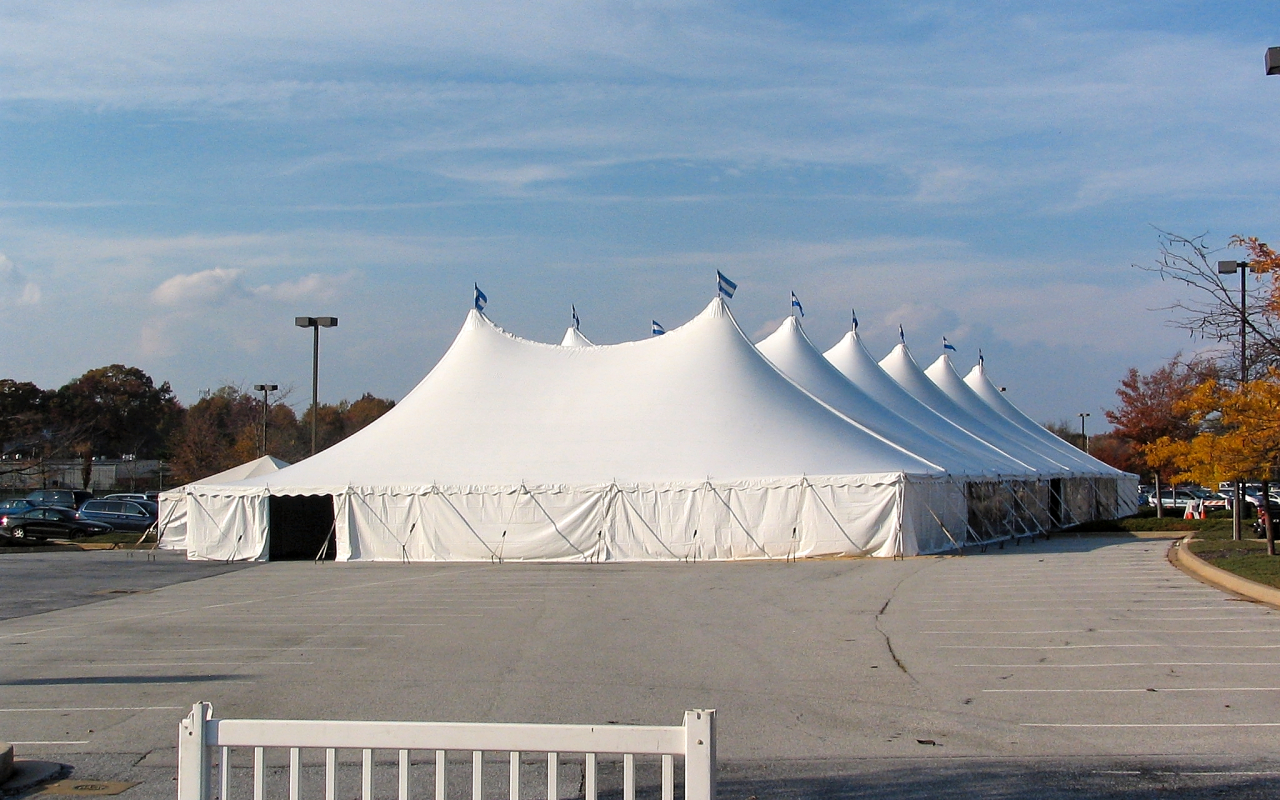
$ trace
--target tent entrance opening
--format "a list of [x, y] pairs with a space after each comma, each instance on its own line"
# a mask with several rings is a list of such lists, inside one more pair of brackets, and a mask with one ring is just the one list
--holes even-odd
[[334, 560], [335, 547], [325, 547], [334, 530], [334, 505], [332, 495], [309, 495], [304, 496], [270, 496], [269, 501], [270, 534], [268, 556], [270, 560], [309, 560], [317, 558], [323, 547], [325, 560]]
[[1049, 482], [1049, 513], [1051, 528], [1056, 529], [1061, 528], [1063, 523], [1063, 487], [1061, 478], [1051, 478]]

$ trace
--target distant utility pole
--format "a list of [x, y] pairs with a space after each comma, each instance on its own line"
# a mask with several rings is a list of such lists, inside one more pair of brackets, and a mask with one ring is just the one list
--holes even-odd
[[261, 440], [260, 457], [266, 456], [267, 452], [267, 431], [269, 406], [268, 395], [269, 392], [278, 390], [280, 386], [273, 384], [255, 384], [254, 389], [263, 393], [263, 404], [261, 434]]

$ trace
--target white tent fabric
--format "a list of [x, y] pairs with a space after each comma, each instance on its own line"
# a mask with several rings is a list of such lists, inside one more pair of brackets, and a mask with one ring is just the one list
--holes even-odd
[[1112, 468], [1099, 469], [1099, 465], [1089, 464], [1080, 450], [1052, 447], [997, 412], [977, 395], [961, 378], [954, 368], [949, 355], [945, 353], [924, 371], [925, 375], [956, 404], [994, 430], [1034, 452], [1052, 460], [1067, 470], [1081, 475], [1100, 474], [1114, 475], [1118, 472]]
[[1138, 510], [1138, 476], [1115, 469], [1092, 457], [1079, 451], [1034, 421], [1005, 397], [987, 377], [984, 364], [980, 361], [964, 378], [965, 383], [979, 399], [1012, 423], [1044, 443], [1046, 447], [1074, 454], [1098, 474], [1112, 477], [1116, 480], [1117, 504], [1113, 511], [1115, 516], [1122, 516], [1134, 513]]
[[1046, 447], [1072, 456], [1090, 470], [1106, 475], [1123, 475], [1126, 474], [1084, 453], [1063, 440], [1037, 423], [1020, 410], [999, 391], [986, 375], [984, 363], [979, 363], [972, 368], [963, 380], [976, 397], [1009, 422], [1041, 442]]
[[[349, 439], [280, 472], [224, 487], [191, 488], [202, 513], [189, 516], [191, 541], [222, 538], [219, 554], [233, 551], [239, 559], [267, 557], [268, 495], [332, 495], [337, 559], [405, 560], [523, 558], [546, 560], [748, 558], [830, 554], [906, 555], [943, 549], [964, 526], [964, 491], [939, 468], [836, 412], [777, 371], [744, 336], [718, 297], [697, 318], [661, 337], [608, 346], [538, 344], [507, 334], [478, 312], [471, 312], [453, 345], [427, 377], [394, 409]], [[218, 531], [239, 531], [236, 542]]]
[[1023, 475], [1034, 472], [1031, 468], [974, 435], [919, 401], [887, 374], [866, 349], [856, 331], [850, 331], [823, 356], [848, 379], [869, 396], [933, 436], [968, 454], [979, 462], [1004, 475]]
[[757, 348], [773, 365], [803, 388], [836, 410], [926, 460], [954, 474], [973, 475], [994, 474], [998, 471], [991, 463], [951, 445], [947, 441], [925, 431], [871, 397], [846, 377], [813, 346], [796, 317], [790, 315], [772, 334], [757, 344]]
[[[158, 547], [162, 549], [182, 550], [187, 548], [188, 489], [192, 483], [162, 492], [159, 496], [157, 524], [159, 532]], [[289, 462], [267, 455], [204, 478], [194, 483], [207, 486], [227, 484], [272, 473], [289, 466]]]
[[994, 429], [968, 412], [939, 389], [922, 371], [911, 355], [905, 344], [898, 344], [880, 363], [881, 367], [903, 388], [918, 400], [955, 424], [1023, 463], [1042, 476], [1060, 475], [1070, 471], [1057, 461], [1036, 452]]
[[585, 347], [594, 346], [592, 342], [587, 339], [576, 327], [570, 326], [566, 331], [559, 346], [566, 347]]

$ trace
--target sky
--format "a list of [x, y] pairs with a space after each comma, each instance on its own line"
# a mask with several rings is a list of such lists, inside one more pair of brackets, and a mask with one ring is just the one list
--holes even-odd
[[1205, 346], [1168, 324], [1180, 289], [1132, 265], [1155, 263], [1159, 230], [1203, 234], [1220, 246], [1236, 233], [1280, 241], [1280, 77], [1264, 76], [1264, 50], [1280, 43], [1280, 7], [1273, 2], [878, 3], [567, 0], [560, 2], [195, 2], [191, 0], [9, 0], [0, 7], [0, 277], [7, 312], [0, 375], [53, 389], [92, 368], [116, 362], [141, 367], [188, 403], [221, 384], [281, 383], [299, 411], [309, 400], [311, 333], [293, 326], [294, 316], [338, 316], [339, 327], [321, 331], [320, 399], [401, 398], [432, 368], [462, 323], [478, 282], [493, 322], [522, 337], [558, 343], [576, 305], [583, 333], [599, 344], [645, 338], [654, 319], [670, 329], [692, 318], [714, 296], [718, 269], [740, 285], [730, 307], [747, 336], [763, 339], [789, 312], [791, 291], [804, 303], [806, 333], [824, 350], [842, 336], [856, 307], [864, 339], [878, 358], [897, 343], [899, 324], [922, 367], [939, 355], [944, 334], [963, 373], [983, 350], [990, 376], [1037, 421], [1073, 420], [1083, 411], [1100, 431], [1120, 377]]

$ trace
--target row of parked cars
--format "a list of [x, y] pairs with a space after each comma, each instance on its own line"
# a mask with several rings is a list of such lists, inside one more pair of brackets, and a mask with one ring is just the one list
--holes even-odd
[[[1184, 511], [1191, 502], [1202, 501], [1206, 511], [1223, 510], [1230, 509], [1234, 500], [1234, 487], [1224, 484], [1217, 492], [1198, 486], [1182, 486], [1175, 488], [1161, 488], [1158, 504], [1167, 510]], [[1255, 509], [1263, 503], [1261, 484], [1247, 484], [1242, 488], [1244, 501]], [[1139, 486], [1140, 503], [1153, 507], [1157, 506], [1157, 500], [1151, 486]], [[1273, 490], [1269, 494], [1271, 506], [1280, 504], [1280, 494]]]
[[91, 492], [77, 490], [37, 490], [24, 497], [0, 501], [0, 535], [16, 539], [73, 539], [116, 531], [143, 532], [155, 526], [158, 515], [158, 495], [153, 493], [112, 494], [102, 498], [94, 498]]

